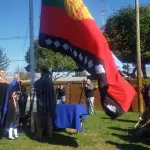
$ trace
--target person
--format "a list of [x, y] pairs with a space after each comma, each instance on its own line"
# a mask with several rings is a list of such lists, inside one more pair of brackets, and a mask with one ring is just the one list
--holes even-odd
[[85, 86], [85, 92], [86, 102], [88, 114], [92, 115], [93, 113], [94, 115], [94, 86], [91, 81], [90, 79], [87, 79]]
[[7, 83], [6, 75], [4, 70], [0, 70], [0, 83]]
[[150, 84], [146, 83], [147, 84], [143, 85], [142, 90], [141, 90], [145, 104], [145, 105], [147, 109], [150, 103]]
[[148, 107], [150, 106], [150, 82], [147, 87], [148, 88], [147, 92], [148, 90], [147, 95]]
[[60, 104], [61, 100], [63, 105], [64, 103], [65, 105], [66, 97], [66, 90], [63, 85], [60, 85], [60, 88], [58, 85], [57, 91], [58, 93], [57, 104]]
[[[150, 133], [150, 105], [148, 105], [148, 106], [144, 112], [139, 115], [138, 121], [134, 127], [133, 132], [132, 130], [132, 134], [133, 134], [138, 137], [149, 137]], [[148, 91], [147, 95], [148, 93], [148, 98], [150, 98], [150, 85]]]
[[4, 70], [0, 70], [0, 120], [1, 120], [3, 113], [3, 108], [5, 99], [8, 86], [8, 85], [5, 75], [5, 71]]
[[25, 126], [27, 119], [28, 116], [25, 115], [25, 111], [26, 107], [27, 97], [28, 97], [26, 93], [26, 90], [25, 85], [24, 87], [21, 81], [20, 82], [20, 95], [21, 93], [19, 103], [20, 117], [19, 116], [20, 120], [19, 121], [21, 126], [23, 126], [21, 127]]
[[[9, 105], [9, 101], [11, 96], [10, 96], [12, 92], [12, 89], [18, 87], [18, 84], [20, 80], [19, 74], [16, 74], [15, 77], [11, 83], [7, 85], [7, 89], [4, 91], [7, 93], [3, 93], [3, 98], [5, 94], [4, 102], [3, 100], [1, 115], [2, 113], [0, 123], [2, 131], [1, 132], [1, 137], [2, 139], [4, 132], [5, 134], [6, 129], [7, 131], [9, 130], [8, 126], [10, 125], [8, 125], [6, 120], [8, 120], [7, 118], [11, 117], [10, 118], [14, 116], [10, 116], [8, 115], [9, 109], [12, 107], [8, 107]], [[10, 112], [9, 114], [11, 114]]]
[[18, 133], [17, 128], [19, 125], [19, 114], [20, 116], [19, 110], [19, 106], [18, 102], [20, 98], [20, 93], [19, 88], [12, 88], [10, 92], [8, 103], [7, 110], [8, 108], [7, 112], [5, 124], [5, 128], [7, 132], [8, 130], [8, 139], [9, 139], [13, 140], [18, 138]]
[[56, 102], [54, 85], [52, 81], [52, 78], [48, 69], [42, 69], [41, 72], [41, 76], [34, 84], [34, 88], [32, 88], [28, 97], [27, 102], [26, 109], [26, 113], [30, 113], [29, 112], [33, 113], [34, 118], [36, 126], [36, 129], [35, 140], [41, 140], [43, 135], [44, 130], [45, 132], [47, 135], [47, 136], [51, 138], [53, 134], [53, 120], [55, 116]]

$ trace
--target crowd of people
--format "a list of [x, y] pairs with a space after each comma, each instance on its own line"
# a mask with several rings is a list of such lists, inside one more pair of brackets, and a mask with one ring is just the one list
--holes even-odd
[[53, 120], [55, 113], [56, 104], [55, 91], [52, 79], [48, 70], [47, 69], [43, 69], [42, 71], [41, 69], [41, 76], [34, 84], [34, 88], [31, 88], [30, 91], [28, 98], [27, 99], [26, 91], [21, 84], [19, 74], [16, 74], [12, 82], [8, 83], [6, 78], [5, 73], [2, 69], [0, 72], [0, 114], [1, 137], [6, 136], [10, 139], [13, 140], [18, 138], [18, 132], [17, 130], [23, 117], [26, 116], [31, 116], [31, 114], [33, 114], [36, 125], [36, 133], [35, 138], [40, 140], [45, 129], [47, 136], [52, 137], [53, 131]]
[[[56, 114], [56, 104], [66, 104], [66, 88], [62, 85], [58, 86], [55, 90], [54, 86], [50, 72], [46, 69], [42, 69], [41, 72], [41, 77], [37, 80], [35, 81], [34, 86], [30, 90], [28, 97], [26, 93], [26, 88], [22, 85], [19, 74], [16, 74], [12, 82], [8, 83], [6, 78], [5, 71], [1, 70], [0, 71], [0, 114], [1, 138], [6, 135], [9, 139], [13, 140], [18, 138], [18, 132], [17, 130], [20, 125], [20, 123], [24, 124], [24, 118], [27, 116], [33, 116], [36, 126], [36, 133], [34, 139], [38, 140], [42, 139], [43, 134], [45, 134], [50, 138], [52, 137], [53, 133], [53, 120]], [[85, 85], [85, 93], [87, 108], [89, 114], [94, 114], [94, 90], [95, 90], [94, 86], [90, 80], [88, 79]]]

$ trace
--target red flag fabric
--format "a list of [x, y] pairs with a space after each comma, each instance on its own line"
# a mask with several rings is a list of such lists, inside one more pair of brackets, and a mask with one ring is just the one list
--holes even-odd
[[99, 89], [101, 97], [101, 103], [105, 113], [113, 119], [118, 117], [129, 110], [132, 101], [136, 93], [132, 86], [122, 78], [118, 71], [111, 53], [107, 42], [105, 38], [99, 29], [99, 28], [85, 5], [82, 0], [42, 0], [41, 19], [40, 26], [39, 45], [42, 47], [49, 48], [54, 51], [62, 53], [72, 57], [75, 61], [93, 75], [97, 77], [99, 85]]

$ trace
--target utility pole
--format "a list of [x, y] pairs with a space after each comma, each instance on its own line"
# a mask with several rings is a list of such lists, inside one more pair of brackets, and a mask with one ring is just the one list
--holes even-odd
[[[30, 67], [31, 81], [31, 88], [35, 87], [34, 86], [34, 37], [33, 22], [33, 0], [29, 0], [29, 15], [30, 29]], [[33, 113], [31, 113], [31, 132], [35, 132], [35, 124], [34, 122]]]
[[141, 56], [140, 41], [140, 24], [139, 9], [139, 0], [135, 0], [136, 12], [136, 39], [137, 37], [136, 41], [137, 45], [136, 43], [137, 51], [137, 81], [138, 89], [137, 87], [138, 91], [138, 99], [139, 111], [142, 112], [143, 112], [143, 99], [141, 94], [142, 82], [141, 66]]
[[102, 28], [104, 25], [104, 0], [101, 0], [101, 14], [102, 20], [101, 18], [102, 24]]
[[29, 0], [29, 14], [30, 28], [30, 65], [31, 79], [31, 87], [35, 86], [34, 85], [34, 37], [33, 22], [33, 0]]

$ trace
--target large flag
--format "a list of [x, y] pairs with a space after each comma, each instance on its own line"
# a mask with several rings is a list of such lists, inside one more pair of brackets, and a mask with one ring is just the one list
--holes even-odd
[[41, 47], [48, 48], [52, 49], [53, 51], [62, 53], [70, 56], [80, 65], [84, 68], [91, 74], [95, 76], [96, 74], [98, 81], [99, 85], [99, 89], [101, 97], [101, 103], [105, 113], [113, 119], [118, 117], [129, 110], [132, 101], [136, 93], [132, 87], [123, 79], [118, 71], [111, 53], [108, 46], [107, 42], [105, 38], [99, 29], [99, 28], [85, 5], [82, 0], [42, 0], [41, 17], [40, 27], [39, 44]]

